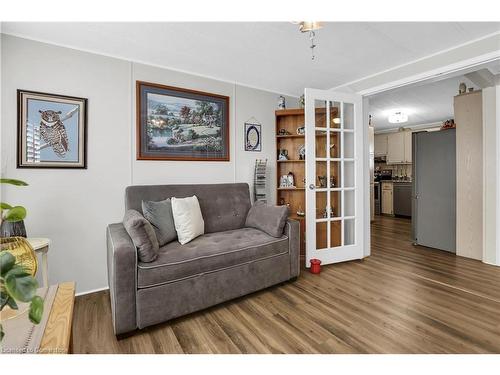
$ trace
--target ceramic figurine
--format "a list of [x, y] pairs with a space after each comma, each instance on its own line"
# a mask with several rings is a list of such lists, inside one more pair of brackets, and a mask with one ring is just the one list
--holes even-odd
[[299, 98], [299, 107], [303, 109], [305, 106], [305, 96], [303, 93]]
[[463, 82], [462, 81], [459, 85], [459, 94], [464, 94], [466, 92], [467, 88], [466, 84]]
[[279, 151], [278, 160], [288, 160], [288, 151], [285, 149], [280, 149]]
[[296, 132], [297, 132], [298, 135], [304, 135], [305, 133], [305, 127], [303, 126], [299, 127], [298, 127]]
[[327, 178], [326, 176], [318, 176], [319, 183], [319, 187], [322, 188], [326, 188], [327, 186], [327, 182], [326, 184]]
[[278, 109], [286, 109], [285, 97], [284, 96], [280, 96], [279, 98], [278, 105]]
[[299, 148], [298, 152], [299, 154], [299, 160], [305, 160], [306, 154], [305, 145], [300, 145]]
[[294, 176], [293, 172], [290, 171], [287, 176], [288, 178], [289, 185], [290, 187], [294, 187], [295, 185]]

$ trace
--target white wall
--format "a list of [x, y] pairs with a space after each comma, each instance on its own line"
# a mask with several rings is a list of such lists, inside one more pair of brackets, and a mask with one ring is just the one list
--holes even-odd
[[[17, 189], [10, 187], [1, 191], [1, 200], [26, 206], [28, 210], [27, 231], [30, 236], [49, 237], [53, 241], [49, 253], [49, 279], [52, 284], [70, 279], [77, 281], [77, 293], [107, 287], [105, 228], [107, 223], [122, 221], [124, 188], [131, 184], [237, 182], [252, 183], [255, 158], [268, 158], [273, 168], [275, 164], [274, 112], [279, 94], [264, 91], [178, 72], [32, 41], [2, 34], [1, 53], [1, 167], [2, 175], [26, 180], [31, 186]], [[135, 79], [215, 93], [230, 96], [230, 112], [231, 162], [199, 162], [135, 161]], [[16, 169], [16, 161], [17, 89], [22, 89], [84, 97], [88, 98], [88, 170]], [[263, 152], [245, 152], [243, 146], [243, 122], [253, 116], [263, 124]], [[297, 98], [286, 97], [289, 107], [297, 106]], [[274, 189], [270, 190], [274, 197]]]

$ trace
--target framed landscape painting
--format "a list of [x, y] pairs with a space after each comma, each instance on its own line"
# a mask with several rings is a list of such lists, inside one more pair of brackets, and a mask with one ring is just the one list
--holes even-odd
[[22, 90], [18, 90], [18, 116], [17, 149], [17, 168], [78, 168], [83, 169], [87, 167], [86, 145], [87, 135], [87, 99], [75, 97]]
[[229, 161], [229, 97], [220, 95], [149, 83], [137, 81], [136, 85], [137, 105], [137, 160], [186, 160], [209, 161]]

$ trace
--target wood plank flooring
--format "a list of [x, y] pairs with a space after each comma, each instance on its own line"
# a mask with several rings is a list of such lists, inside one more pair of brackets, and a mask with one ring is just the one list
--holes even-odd
[[372, 227], [372, 255], [366, 259], [323, 267], [320, 276], [303, 271], [297, 281], [283, 284], [176, 320], [145, 329], [128, 338], [117, 341], [112, 331], [110, 306], [108, 291], [76, 297], [73, 331], [75, 353], [500, 353], [500, 268], [440, 251], [412, 245], [410, 241], [410, 220], [379, 216]]

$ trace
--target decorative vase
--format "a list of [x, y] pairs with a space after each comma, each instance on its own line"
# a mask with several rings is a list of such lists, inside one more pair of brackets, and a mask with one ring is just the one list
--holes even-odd
[[22, 237], [26, 238], [27, 236], [26, 230], [25, 226], [24, 221], [13, 222], [9, 222], [4, 220], [0, 226], [0, 237], [4, 238], [7, 237]]

